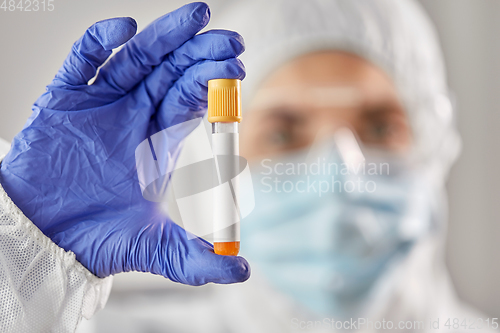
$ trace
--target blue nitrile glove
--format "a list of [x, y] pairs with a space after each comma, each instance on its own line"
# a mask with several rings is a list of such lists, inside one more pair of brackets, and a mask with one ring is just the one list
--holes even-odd
[[[127, 271], [140, 271], [160, 274], [174, 281], [193, 285], [241, 282], [249, 277], [250, 267], [244, 258], [214, 255], [211, 244], [199, 238], [189, 240], [185, 231], [162, 214], [155, 203], [147, 201], [142, 197], [135, 167], [135, 148], [149, 135], [176, 124], [203, 116], [207, 105], [207, 81], [216, 78], [244, 78], [244, 66], [236, 57], [244, 51], [243, 40], [237, 33], [226, 31], [211, 31], [196, 35], [208, 22], [210, 15], [208, 6], [203, 3], [191, 3], [158, 19], [136, 36], [136, 22], [130, 18], [116, 18], [95, 23], [74, 45], [71, 52], [47, 90], [34, 104], [33, 113], [21, 132], [15, 137], [10, 151], [1, 164], [1, 183], [14, 202], [43, 232], [62, 248], [73, 251], [80, 262], [99, 277]], [[125, 43], [124, 47], [101, 68], [94, 83], [88, 86], [89, 81], [115, 48]]]

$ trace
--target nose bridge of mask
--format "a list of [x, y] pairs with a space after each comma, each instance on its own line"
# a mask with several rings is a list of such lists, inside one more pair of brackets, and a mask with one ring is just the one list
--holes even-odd
[[305, 161], [310, 165], [323, 163], [323, 169], [324, 176], [336, 177], [337, 180], [342, 182], [345, 190], [340, 192], [355, 194], [359, 192], [370, 192], [374, 189], [363, 188], [362, 183], [365, 185], [374, 185], [369, 179], [382, 174], [390, 175], [390, 166], [388, 162], [382, 159], [376, 162], [368, 162], [364, 151], [365, 149], [352, 130], [345, 126], [340, 126], [336, 128], [329, 127], [328, 130], [319, 132], [315, 140], [309, 149]]
[[348, 173], [349, 175], [353, 173], [358, 173], [359, 168], [365, 164], [365, 159], [364, 155], [356, 138], [354, 134], [349, 128], [345, 127], [341, 127], [334, 133], [333, 138], [341, 158], [343, 162], [346, 166], [349, 172]]

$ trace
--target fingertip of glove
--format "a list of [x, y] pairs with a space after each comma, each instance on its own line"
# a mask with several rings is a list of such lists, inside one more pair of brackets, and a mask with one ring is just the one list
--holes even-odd
[[229, 59], [225, 61], [225, 69], [227, 72], [228, 78], [231, 78], [243, 80], [244, 79], [246, 75], [246, 71], [245, 67], [243, 63], [240, 59], [236, 58], [232, 58], [234, 59]]
[[186, 5], [187, 6], [193, 6], [192, 16], [196, 21], [200, 23], [201, 26], [205, 26], [209, 22], [211, 14], [209, 6], [206, 3], [202, 2], [196, 2]]
[[244, 40], [242, 36], [236, 32], [227, 30], [212, 30], [211, 33], [214, 33], [226, 36], [232, 49], [233, 49], [234, 53], [236, 56], [240, 55], [244, 52], [245, 48], [245, 45]]
[[197, 69], [189, 73], [192, 75], [193, 82], [196, 82], [206, 87], [208, 86], [208, 81], [214, 79], [238, 79], [243, 80], [246, 75], [246, 71], [244, 66], [241, 60], [235, 57], [221, 61], [209, 61], [200, 63], [195, 69]]
[[122, 35], [126, 40], [127, 41], [135, 35], [137, 31], [137, 22], [131, 17], [124, 17], [119, 21], [118, 21], [116, 26], [115, 28], [120, 31], [121, 31]]
[[123, 17], [123, 20], [121, 20], [125, 23], [126, 22], [128, 23], [128, 27], [133, 36], [137, 31], [137, 23], [134, 18], [130, 17]]
[[218, 35], [227, 37], [227, 39], [236, 56], [240, 55], [241, 54], [245, 51], [245, 43], [243, 37], [238, 33], [234, 31], [228, 30], [217, 29], [213, 29], [205, 32], [201, 35]]
[[231, 274], [235, 282], [243, 282], [249, 279], [249, 278], [251, 274], [251, 269], [249, 263], [242, 257], [235, 257], [235, 262], [232, 268], [231, 269]]
[[99, 42], [105, 50], [111, 50], [125, 43], [135, 35], [137, 31], [137, 23], [133, 18], [129, 17], [119, 17], [117, 18], [113, 18], [97, 22], [94, 26], [95, 26], [94, 36]]
[[235, 51], [237, 55], [241, 55], [245, 50], [245, 44], [244, 40], [242, 36], [236, 33], [235, 34], [235, 38], [230, 40], [231, 45]]

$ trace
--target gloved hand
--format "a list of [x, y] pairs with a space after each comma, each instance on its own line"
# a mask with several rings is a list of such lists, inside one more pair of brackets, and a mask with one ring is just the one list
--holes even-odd
[[[249, 277], [250, 269], [246, 260], [240, 257], [217, 256], [209, 243], [199, 238], [189, 240], [185, 231], [162, 214], [156, 204], [142, 198], [135, 166], [135, 148], [149, 135], [176, 124], [203, 116], [207, 105], [207, 81], [216, 78], [244, 78], [244, 65], [236, 58], [244, 49], [242, 37], [231, 31], [211, 31], [196, 35], [208, 22], [211, 14], [205, 3], [192, 3], [162, 17], [135, 36], [136, 24], [132, 18], [115, 18], [96, 23], [74, 44], [71, 52], [45, 93], [34, 103], [32, 115], [12, 144], [12, 148], [1, 164], [1, 183], [14, 202], [41, 231], [61, 247], [74, 252], [81, 263], [99, 277], [129, 271], [151, 272], [185, 284], [198, 285], [210, 282], [221, 283], [242, 282]], [[111, 50], [125, 43], [124, 47], [101, 68], [93, 84], [88, 83], [111, 54]]]

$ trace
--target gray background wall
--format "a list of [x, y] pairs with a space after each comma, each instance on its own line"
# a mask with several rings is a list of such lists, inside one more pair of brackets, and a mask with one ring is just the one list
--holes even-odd
[[500, 312], [500, 262], [498, 258], [500, 251], [500, 206], [498, 201], [500, 197], [500, 146], [500, 68], [500, 1], [494, 0], [421, 0], [433, 20], [439, 32], [448, 68], [448, 75], [451, 88], [457, 96], [459, 128], [463, 141], [463, 149], [462, 156], [452, 171], [449, 183], [450, 215], [447, 262], [454, 281], [461, 297], [492, 315], [498, 316]]
[[[440, 34], [447, 63], [451, 89], [456, 93], [459, 109], [459, 125], [463, 140], [463, 154], [452, 172], [449, 183], [450, 205], [450, 218], [447, 263], [460, 296], [490, 315], [500, 317], [500, 229], [499, 218], [500, 206], [497, 202], [500, 197], [500, 109], [500, 0], [420, 0], [435, 22]], [[110, 0], [106, 1], [90, 0], [54, 0], [55, 10], [51, 12], [0, 12], [0, 136], [10, 141], [21, 128], [31, 111], [31, 105], [51, 79], [64, 59], [74, 41], [95, 21], [116, 16], [133, 16], [141, 29], [155, 18], [181, 5], [185, 1], [135, 0]], [[223, 5], [223, 1], [206, 1], [211, 5], [214, 16]]]

